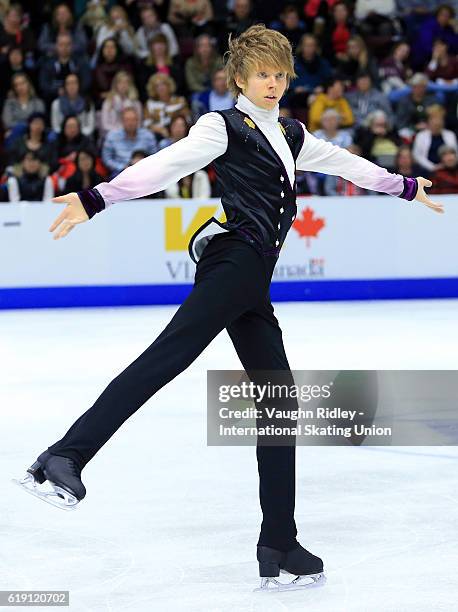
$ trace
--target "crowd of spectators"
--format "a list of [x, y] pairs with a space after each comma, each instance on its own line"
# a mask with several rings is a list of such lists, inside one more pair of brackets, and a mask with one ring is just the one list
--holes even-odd
[[[436, 0], [268, 0], [75, 0], [67, 2], [48, 0], [0, 1], [0, 201], [40, 201], [62, 193], [76, 191], [114, 177], [127, 166], [187, 136], [191, 125], [205, 112], [230, 108], [236, 103], [227, 88], [223, 60], [230, 32], [235, 37], [257, 22], [282, 32], [294, 46], [296, 78], [280, 103], [280, 114], [301, 120], [315, 136], [334, 143], [404, 176], [422, 175], [431, 179], [435, 193], [458, 193], [457, 141], [458, 115], [458, 36], [456, 26], [457, 0], [445, 4]], [[153, 197], [207, 197], [220, 195], [211, 164]], [[328, 195], [365, 193], [341, 178], [298, 172], [298, 193]]]

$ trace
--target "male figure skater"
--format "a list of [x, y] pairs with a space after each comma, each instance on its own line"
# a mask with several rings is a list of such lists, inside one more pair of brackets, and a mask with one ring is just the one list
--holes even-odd
[[[296, 215], [295, 170], [309, 170], [338, 175], [362, 187], [422, 203], [438, 212], [443, 212], [442, 206], [431, 201], [423, 189], [432, 184], [424, 178], [403, 178], [333, 145], [313, 137], [298, 120], [279, 117], [279, 101], [295, 74], [291, 47], [285, 36], [257, 24], [235, 39], [230, 39], [226, 62], [228, 85], [237, 98], [236, 108], [204, 114], [191, 129], [187, 137], [126, 169], [110, 182], [53, 199], [67, 206], [50, 227], [55, 239], [63, 238], [78, 224], [86, 221], [118, 201], [141, 197], [158, 191], [212, 162], [223, 189], [222, 202], [228, 222], [210, 219], [194, 235], [189, 246], [191, 256], [197, 264], [193, 289], [164, 330], [142, 354], [110, 383], [93, 405], [72, 426], [63, 438], [42, 452], [21, 484], [39, 496], [38, 484], [48, 480], [55, 490], [44, 499], [65, 508], [73, 506], [85, 497], [86, 492], [80, 476], [83, 468], [124, 422], [157, 391], [190, 365], [219, 332], [226, 328], [249, 378], [259, 383], [258, 371], [279, 371], [286, 381], [293, 383], [280, 329], [269, 296], [271, 277], [283, 243]], [[322, 578], [323, 562], [298, 544], [294, 516], [295, 494], [295, 447], [294, 443], [280, 446], [257, 445], [257, 455], [260, 484], [260, 501], [263, 517], [257, 551], [263, 587], [278, 583], [275, 579], [281, 570], [318, 581]], [[295, 400], [287, 408], [298, 409]]]

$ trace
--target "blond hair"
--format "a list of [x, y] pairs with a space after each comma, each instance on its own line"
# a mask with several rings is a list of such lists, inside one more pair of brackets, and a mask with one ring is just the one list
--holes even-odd
[[168, 75], [161, 73], [156, 73], [149, 78], [146, 86], [146, 90], [150, 98], [154, 99], [158, 99], [158, 93], [157, 89], [159, 83], [164, 83], [168, 85], [171, 96], [176, 92], [176, 85], [174, 79]]
[[236, 82], [236, 77], [246, 83], [250, 72], [254, 69], [264, 66], [277, 67], [287, 73], [287, 89], [291, 80], [297, 76], [294, 70], [294, 61], [291, 44], [286, 37], [277, 31], [267, 28], [262, 23], [251, 27], [234, 39], [229, 34], [228, 49], [224, 55], [227, 85], [229, 90], [236, 99], [242, 91]]
[[354, 35], [349, 38], [348, 42], [356, 42], [359, 46], [359, 54], [357, 59], [360, 69], [366, 69], [368, 65], [369, 61], [369, 57], [367, 45], [362, 37], [358, 35]]
[[436, 103], [431, 105], [426, 108], [426, 114], [428, 118], [428, 119], [432, 117], [439, 117], [443, 118], [445, 116], [446, 112], [443, 106], [440, 105]]
[[134, 84], [132, 76], [130, 73], [124, 70], [119, 70], [115, 75], [112, 81], [111, 88], [107, 95], [107, 99], [112, 99], [117, 93], [117, 88], [119, 81], [123, 78], [128, 79], [129, 83], [129, 87], [127, 95], [127, 98], [131, 100], [138, 100], [139, 97], [137, 89]]

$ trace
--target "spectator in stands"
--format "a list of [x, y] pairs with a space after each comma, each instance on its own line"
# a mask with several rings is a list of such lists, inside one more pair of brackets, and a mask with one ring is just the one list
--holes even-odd
[[135, 108], [125, 108], [122, 113], [122, 118], [123, 128], [111, 130], [107, 135], [103, 145], [102, 156], [103, 161], [110, 174], [110, 180], [125, 168], [127, 167], [131, 158], [133, 151], [141, 149], [146, 151], [150, 155], [156, 152], [157, 148], [156, 138], [149, 129], [139, 127], [140, 123], [140, 116]]
[[43, 171], [39, 157], [34, 152], [27, 152], [22, 161], [21, 171], [18, 176], [12, 176], [7, 180], [9, 202], [28, 201], [46, 201], [51, 200], [54, 196], [54, 189], [52, 181], [50, 177], [46, 177]]
[[160, 150], [161, 149], [165, 148], [187, 136], [189, 131], [190, 126], [186, 120], [183, 116], [177, 116], [172, 119], [170, 123], [169, 132], [170, 133], [169, 137], [162, 140], [159, 146]]
[[[351, 146], [353, 141], [350, 131], [343, 129], [339, 129], [341, 119], [339, 113], [334, 108], [329, 108], [323, 112], [321, 119], [321, 128], [312, 134], [319, 138], [343, 148], [347, 148]], [[305, 195], [313, 193], [324, 195], [324, 184], [326, 180], [326, 175], [317, 172], [309, 173], [302, 173], [299, 181], [298, 179], [298, 192]]]
[[410, 139], [414, 136], [415, 132], [426, 127], [426, 109], [430, 106], [438, 102], [435, 96], [427, 93], [428, 79], [424, 74], [416, 73], [410, 80], [411, 92], [401, 98], [398, 102], [396, 110], [396, 125], [400, 135], [404, 138]]
[[335, 109], [329, 108], [323, 112], [321, 119], [321, 128], [313, 133], [314, 136], [336, 145], [342, 148], [348, 148], [352, 143], [352, 136], [348, 130], [340, 129], [340, 115]]
[[422, 176], [423, 170], [419, 165], [415, 163], [413, 156], [412, 151], [409, 145], [403, 144], [398, 149], [393, 170], [393, 172], [401, 175], [406, 177], [417, 176]]
[[4, 62], [11, 47], [20, 47], [23, 52], [27, 66], [32, 66], [34, 62], [34, 58], [33, 54], [35, 46], [35, 38], [33, 33], [29, 27], [22, 27], [22, 22], [23, 12], [20, 4], [11, 4], [6, 11], [3, 19], [0, 23], [0, 62]]
[[86, 95], [89, 91], [91, 83], [91, 74], [89, 64], [84, 58], [76, 56], [72, 58], [72, 37], [67, 33], [57, 35], [55, 57], [50, 57], [45, 59], [41, 68], [39, 78], [40, 91], [46, 103], [50, 103], [62, 93], [65, 78], [69, 73], [77, 74], [79, 78], [80, 88], [82, 94]]
[[95, 39], [97, 33], [101, 26], [105, 24], [107, 20], [107, 16], [105, 8], [107, 4], [107, 0], [88, 0], [90, 1], [83, 0], [85, 10], [79, 20], [79, 25], [83, 27], [89, 39]]
[[356, 0], [355, 9], [355, 16], [357, 19], [362, 21], [375, 16], [390, 19], [394, 18], [396, 13], [396, 5], [395, 0]]
[[169, 50], [167, 37], [162, 33], [158, 33], [152, 37], [149, 43], [149, 55], [139, 64], [137, 72], [137, 81], [143, 100], [146, 98], [146, 85], [150, 77], [157, 73], [165, 74], [173, 78], [178, 92], [183, 94], [183, 72], [179, 58], [174, 58], [170, 55]]
[[3, 21], [10, 4], [10, 0], [0, 0], [0, 20]]
[[310, 34], [305, 34], [301, 39], [297, 51], [295, 66], [295, 70], [297, 77], [292, 83], [292, 88], [295, 93], [304, 92], [310, 93], [327, 81], [331, 76], [331, 67], [328, 61], [320, 56], [316, 37]]
[[116, 39], [111, 38], [107, 38], [102, 44], [99, 50], [93, 77], [93, 91], [95, 98], [96, 109], [99, 110], [104, 100], [110, 91], [115, 74], [121, 71], [132, 73], [132, 65], [124, 55], [120, 46]]
[[[14, 46], [9, 49], [5, 61], [0, 61], [0, 82], [4, 84], [10, 84], [14, 75], [21, 73], [26, 74], [35, 87], [37, 85], [35, 69], [26, 66], [23, 52], [21, 48], [22, 47]], [[7, 87], [2, 87], [0, 90], [0, 103], [1, 105], [7, 93]]]
[[227, 17], [225, 29], [225, 35], [222, 47], [225, 51], [227, 47], [227, 40], [230, 33], [235, 39], [252, 25], [254, 25], [257, 21], [253, 14], [253, 6], [251, 0], [235, 0], [233, 3], [233, 7], [230, 11]]
[[[433, 13], [443, 4], [443, 0], [397, 0], [396, 3], [398, 12], [403, 16], [417, 15], [421, 18]], [[456, 4], [456, 0], [452, 0], [452, 2]]]
[[97, 52], [107, 38], [114, 38], [118, 42], [124, 53], [128, 56], [133, 56], [136, 50], [135, 31], [130, 23], [125, 8], [119, 5], [115, 5], [111, 7], [106, 23], [100, 27], [97, 33], [96, 44]]
[[452, 85], [458, 85], [458, 58], [456, 54], [450, 55], [447, 42], [440, 39], [437, 39], [434, 43], [432, 53], [432, 57], [427, 67], [426, 73], [430, 79], [439, 84]]
[[446, 127], [458, 134], [458, 92], [453, 92], [446, 97], [446, 102], [445, 106], [446, 112]]
[[371, 77], [369, 72], [363, 71], [357, 74], [356, 83], [356, 89], [347, 94], [347, 99], [351, 107], [356, 125], [361, 125], [367, 117], [370, 114], [377, 110], [382, 110], [388, 116], [392, 111], [391, 106], [386, 96], [381, 92], [373, 87]]
[[86, 56], [88, 42], [83, 28], [79, 25], [75, 26], [73, 15], [68, 5], [64, 3], [59, 3], [53, 9], [51, 23], [45, 23], [42, 28], [38, 41], [38, 48], [44, 56], [52, 56], [54, 52], [58, 34], [69, 34], [72, 39], [72, 55]]
[[204, 91], [211, 86], [211, 80], [215, 72], [223, 67], [223, 62], [221, 57], [216, 53], [214, 42], [212, 38], [205, 33], [196, 39], [195, 46], [194, 55], [186, 61], [185, 69], [186, 81], [189, 90], [194, 93]]
[[345, 2], [340, 0], [332, 6], [332, 16], [328, 21], [320, 37], [323, 53], [324, 56], [332, 62], [340, 59], [345, 60], [347, 56], [347, 46], [353, 32], [353, 28], [348, 7]]
[[292, 116], [303, 122], [307, 122], [308, 112], [308, 105], [309, 95], [315, 91], [318, 93], [322, 91], [321, 85], [328, 81], [332, 73], [330, 65], [327, 60], [321, 57], [318, 51], [317, 38], [310, 34], [305, 34], [301, 39], [298, 46], [295, 61], [295, 71], [298, 77], [292, 81], [290, 88], [280, 103], [281, 105], [286, 104], [290, 109]]
[[396, 4], [395, 0], [356, 0], [355, 11], [355, 17], [358, 23], [358, 28], [371, 51], [375, 56], [380, 57], [386, 56], [386, 51], [395, 40], [399, 38], [401, 30], [400, 24], [396, 18]]
[[70, 74], [65, 77], [63, 94], [54, 100], [51, 106], [51, 126], [55, 133], [60, 133], [63, 122], [66, 117], [73, 115], [78, 117], [81, 127], [82, 133], [86, 136], [92, 136], [95, 126], [95, 113], [94, 106], [87, 98], [80, 95], [79, 88], [79, 80], [77, 74]]
[[398, 149], [401, 144], [401, 139], [393, 128], [388, 114], [382, 110], [374, 110], [368, 114], [362, 125], [356, 131], [354, 137], [354, 142], [359, 146], [362, 156], [384, 168], [391, 169], [395, 166]]
[[371, 75], [372, 81], [377, 87], [378, 83], [378, 67], [376, 61], [372, 58], [364, 41], [360, 36], [353, 36], [348, 40], [346, 53], [341, 55], [338, 59], [336, 66], [337, 75], [349, 85], [355, 82], [356, 76], [360, 71], [366, 71]]
[[95, 148], [91, 139], [83, 134], [82, 133], [80, 124], [78, 118], [74, 116], [69, 116], [64, 119], [61, 131], [56, 141], [56, 151], [59, 163], [62, 164], [74, 163], [78, 151], [83, 150], [91, 150], [95, 152]]
[[[451, 26], [454, 9], [440, 4], [442, 0], [306, 0], [301, 4], [288, 0], [122, 0], [77, 0], [74, 4], [59, 0], [22, 3], [27, 12], [23, 18], [21, 6], [0, 0], [0, 7], [6, 7], [0, 28], [0, 96], [5, 130], [1, 135], [3, 164], [18, 165], [27, 152], [34, 152], [41, 160], [41, 172], [52, 172], [56, 191], [74, 171], [78, 151], [87, 148], [97, 154], [92, 138], [94, 109], [83, 104], [90, 91], [97, 111], [100, 143], [108, 132], [122, 130], [129, 148], [138, 150], [142, 128], [126, 133], [122, 116], [124, 108], [134, 108], [142, 125], [162, 148], [182, 138], [190, 130], [190, 105], [194, 122], [204, 113], [233, 106], [234, 101], [227, 89], [222, 60], [212, 35], [218, 36], [220, 54], [227, 48], [228, 33], [236, 35], [260, 20], [281, 31], [296, 49], [295, 69], [298, 76], [281, 102], [280, 114], [301, 119], [317, 136], [343, 147], [351, 146], [352, 138], [366, 157], [407, 176], [424, 173], [441, 166], [440, 146], [450, 146], [449, 130], [458, 131], [458, 84], [457, 37]], [[414, 149], [430, 163], [417, 169], [408, 150], [400, 146], [399, 136], [410, 142], [420, 130]], [[317, 173], [308, 173], [302, 183], [307, 193], [324, 193], [324, 186]], [[21, 93], [28, 75], [38, 94], [38, 114]], [[371, 110], [391, 108], [376, 87], [395, 105], [397, 134], [390, 129], [391, 117]], [[185, 195], [192, 193], [194, 181], [189, 176], [183, 183], [174, 185], [171, 193]], [[66, 115], [64, 133], [53, 143], [53, 132], [47, 133], [44, 111], [57, 132]], [[402, 36], [392, 2], [402, 8], [408, 39]], [[426, 110], [439, 100], [447, 110], [445, 125], [441, 110], [436, 109], [426, 125]], [[333, 181], [333, 193], [356, 193], [356, 187]], [[419, 73], [412, 78], [411, 65], [419, 62], [431, 80]], [[316, 37], [303, 31], [315, 32], [323, 40], [322, 53]], [[34, 32], [41, 33], [34, 58]], [[93, 76], [84, 54], [92, 54]], [[14, 84], [12, 96], [5, 100], [9, 84]], [[356, 118], [354, 136], [346, 130]], [[174, 28], [164, 21], [170, 10]], [[94, 162], [81, 155], [82, 160], [95, 169]], [[341, 97], [346, 88], [351, 106]], [[333, 74], [339, 82], [326, 86]], [[97, 156], [98, 174], [105, 174]], [[359, 130], [363, 118], [371, 120]], [[120, 170], [110, 167], [112, 177]], [[212, 182], [214, 176], [210, 166], [208, 174]], [[457, 159], [448, 151], [446, 159]], [[330, 63], [321, 55], [328, 53]], [[380, 57], [380, 71], [375, 59]]]
[[213, 20], [213, 9], [210, 0], [170, 0], [168, 16], [167, 21], [171, 23], [180, 38], [182, 36], [196, 35], [200, 33], [202, 27], [204, 27]]
[[432, 105], [427, 110], [427, 127], [417, 133], [413, 146], [413, 155], [417, 163], [428, 173], [440, 169], [439, 148], [444, 144], [457, 150], [457, 139], [455, 134], [449, 130], [444, 129], [444, 120], [445, 112], [444, 108], [439, 105]]
[[14, 165], [20, 162], [24, 157], [27, 152], [33, 152], [40, 160], [42, 164], [42, 168], [47, 171], [53, 171], [57, 165], [57, 161], [55, 147], [53, 142], [49, 140], [49, 135], [46, 126], [45, 114], [38, 112], [30, 115], [28, 119], [26, 132], [14, 140], [11, 145], [8, 152], [8, 161], [10, 165]]
[[323, 21], [329, 19], [330, 13], [334, 5], [338, 0], [306, 0], [304, 7], [304, 14], [307, 19], [311, 28], [315, 24], [317, 20]]
[[420, 70], [424, 69], [431, 58], [433, 48], [433, 44], [436, 39], [440, 39], [447, 43], [451, 54], [456, 55], [458, 52], [458, 36], [453, 26], [453, 20], [455, 16], [455, 12], [453, 8], [446, 4], [441, 4], [436, 11], [435, 16], [428, 16], [424, 21], [412, 41], [412, 61], [415, 68]]
[[342, 127], [350, 127], [354, 122], [354, 117], [350, 105], [343, 95], [344, 91], [342, 80], [333, 77], [327, 84], [325, 88], [325, 93], [318, 94], [310, 107], [309, 114], [308, 129], [312, 132], [316, 131], [320, 126], [323, 113], [329, 108], [335, 109], [339, 114], [341, 118], [341, 123]]
[[440, 163], [438, 168], [431, 177], [432, 183], [431, 193], [442, 194], [458, 194], [458, 174], [457, 151], [453, 147], [446, 145], [442, 145], [438, 151]]
[[169, 136], [169, 128], [171, 120], [176, 116], [180, 115], [184, 117], [188, 120], [190, 117], [190, 111], [186, 99], [182, 96], [175, 95], [176, 86], [172, 78], [165, 74], [157, 73], [148, 80], [147, 88], [148, 98], [144, 107], [144, 114], [143, 127], [150, 129], [154, 134], [158, 141]]
[[117, 130], [121, 129], [123, 124], [122, 117], [123, 111], [127, 108], [133, 108], [137, 113], [141, 121], [142, 113], [142, 106], [139, 100], [138, 92], [133, 82], [132, 76], [128, 72], [120, 71], [115, 76], [113, 80], [111, 89], [102, 105], [100, 124], [100, 130], [102, 137], [111, 130]]
[[301, 39], [305, 32], [305, 25], [303, 21], [301, 21], [298, 8], [293, 4], [287, 4], [280, 14], [280, 21], [274, 21], [270, 26], [270, 27], [279, 31], [288, 39], [291, 44], [294, 54]]
[[404, 40], [396, 43], [390, 55], [381, 62], [379, 70], [379, 77], [382, 91], [388, 96], [390, 102], [395, 102], [400, 96], [406, 94], [408, 89], [407, 81], [412, 75], [412, 71], [408, 64], [408, 60], [410, 55], [410, 47]]
[[23, 73], [18, 73], [12, 77], [10, 94], [3, 105], [2, 118], [3, 125], [6, 131], [5, 136], [9, 135], [13, 129], [17, 126], [24, 128], [29, 116], [33, 113], [46, 111], [43, 101], [36, 96], [35, 90], [28, 76]]
[[201, 115], [211, 111], [228, 109], [234, 106], [235, 101], [227, 86], [226, 74], [224, 69], [220, 69], [215, 72], [212, 78], [212, 88], [195, 95], [192, 102], [192, 106], [194, 121], [196, 121]]
[[161, 23], [158, 17], [156, 9], [151, 5], [144, 5], [140, 11], [140, 15], [142, 24], [135, 34], [136, 44], [136, 54], [139, 59], [146, 59], [150, 52], [150, 42], [155, 35], [161, 33], [167, 38], [169, 54], [172, 58], [180, 54], [177, 40], [174, 32], [171, 26], [167, 23]]
[[93, 152], [94, 151], [81, 149], [77, 154], [75, 161], [76, 169], [75, 173], [68, 178], [65, 183], [64, 193], [75, 192], [88, 188], [103, 182], [104, 178], [96, 172], [95, 168], [96, 158]]

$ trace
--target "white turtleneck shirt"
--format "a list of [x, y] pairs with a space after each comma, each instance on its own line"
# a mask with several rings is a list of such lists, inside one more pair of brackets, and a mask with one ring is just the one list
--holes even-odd
[[[109, 182], [100, 183], [95, 187], [103, 198], [107, 207], [115, 202], [137, 198], [163, 190], [168, 186], [206, 166], [213, 160], [225, 153], [228, 145], [228, 139], [224, 119], [216, 112], [209, 112], [200, 117], [190, 129], [188, 136], [127, 168]], [[294, 184], [295, 170], [305, 170], [340, 176], [363, 188], [399, 196], [404, 189], [403, 177], [378, 166], [335, 145], [315, 137], [308, 132], [304, 124], [300, 123], [304, 131], [304, 142], [295, 164], [291, 151], [278, 123], [279, 105], [270, 110], [264, 109], [256, 105], [245, 95], [239, 94], [236, 107], [248, 115], [263, 133], [282, 160], [287, 171], [290, 184]]]

